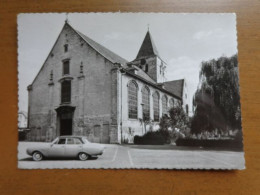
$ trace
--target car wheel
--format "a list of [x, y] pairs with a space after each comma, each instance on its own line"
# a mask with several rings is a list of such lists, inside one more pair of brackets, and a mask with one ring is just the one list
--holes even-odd
[[33, 157], [32, 155], [34, 161], [41, 161], [43, 159], [43, 155], [39, 152], [37, 151], [33, 153]]
[[89, 159], [90, 156], [88, 154], [84, 153], [79, 153], [79, 155], [78, 156], [80, 160], [84, 161], [88, 159]]

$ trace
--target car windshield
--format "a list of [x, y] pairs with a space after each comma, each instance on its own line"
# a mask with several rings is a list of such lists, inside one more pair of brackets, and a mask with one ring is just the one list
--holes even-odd
[[90, 143], [87, 139], [86, 137], [82, 137], [82, 140], [85, 144]]
[[66, 139], [64, 138], [60, 138], [58, 142], [59, 143], [54, 143], [57, 144], [65, 144], [66, 143]]
[[58, 141], [58, 137], [54, 139], [51, 143], [53, 144], [57, 142]]

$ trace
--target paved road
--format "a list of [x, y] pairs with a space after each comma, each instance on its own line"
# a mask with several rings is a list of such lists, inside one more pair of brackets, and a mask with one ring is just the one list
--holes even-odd
[[69, 159], [65, 160], [57, 159], [49, 159], [38, 162], [34, 162], [31, 157], [26, 154], [26, 148], [30, 146], [43, 144], [42, 143], [28, 142], [20, 142], [18, 146], [18, 167], [25, 169], [31, 168], [34, 169], [41, 168], [39, 169], [53, 168], [57, 169], [64, 168], [149, 168], [176, 169], [189, 168], [204, 169], [202, 168], [211, 169], [213, 168], [218, 169], [237, 169], [235, 168], [244, 169], [244, 153], [242, 152], [220, 151], [192, 150], [179, 150], [177, 146], [175, 149], [153, 146], [149, 147], [121, 145], [107, 144], [104, 153], [96, 159], [92, 159], [87, 161], [82, 161]]

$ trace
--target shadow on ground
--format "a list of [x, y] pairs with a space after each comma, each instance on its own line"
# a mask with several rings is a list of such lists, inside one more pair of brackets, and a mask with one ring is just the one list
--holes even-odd
[[[46, 158], [46, 157], [42, 160], [46, 161], [50, 160], [52, 161], [55, 160], [53, 161], [68, 160], [76, 160], [81, 161], [79, 159], [75, 158]], [[20, 159], [17, 161], [30, 161], [35, 162], [32, 157], [28, 157], [26, 158]], [[95, 160], [99, 158], [97, 157], [90, 157], [87, 161], [91, 160]]]

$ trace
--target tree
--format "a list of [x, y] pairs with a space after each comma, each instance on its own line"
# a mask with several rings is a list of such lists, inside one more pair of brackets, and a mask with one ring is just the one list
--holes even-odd
[[185, 130], [183, 129], [187, 128], [188, 124], [188, 117], [184, 110], [183, 109], [181, 105], [174, 107], [169, 110], [170, 121], [170, 125], [173, 130], [177, 129], [176, 128], [180, 130]]
[[[169, 110], [169, 117], [168, 115], [164, 115], [161, 119], [159, 124], [161, 133], [166, 137], [168, 136], [168, 139], [172, 139], [174, 140], [181, 134], [183, 134], [184, 136], [185, 131], [188, 127], [189, 123], [189, 119], [187, 115], [183, 109], [181, 105], [177, 105], [179, 106], [174, 107]], [[169, 132], [169, 127], [172, 130], [170, 131]]]
[[241, 129], [240, 99], [239, 92], [239, 85], [238, 68], [237, 55], [228, 58], [224, 56], [217, 59], [218, 60], [213, 59], [209, 61], [202, 62], [201, 66], [200, 77], [200, 82], [197, 90], [194, 96], [193, 103], [195, 110], [194, 116], [191, 125], [191, 129], [193, 133], [199, 133], [203, 131], [211, 131], [217, 129], [224, 131], [231, 129]]

